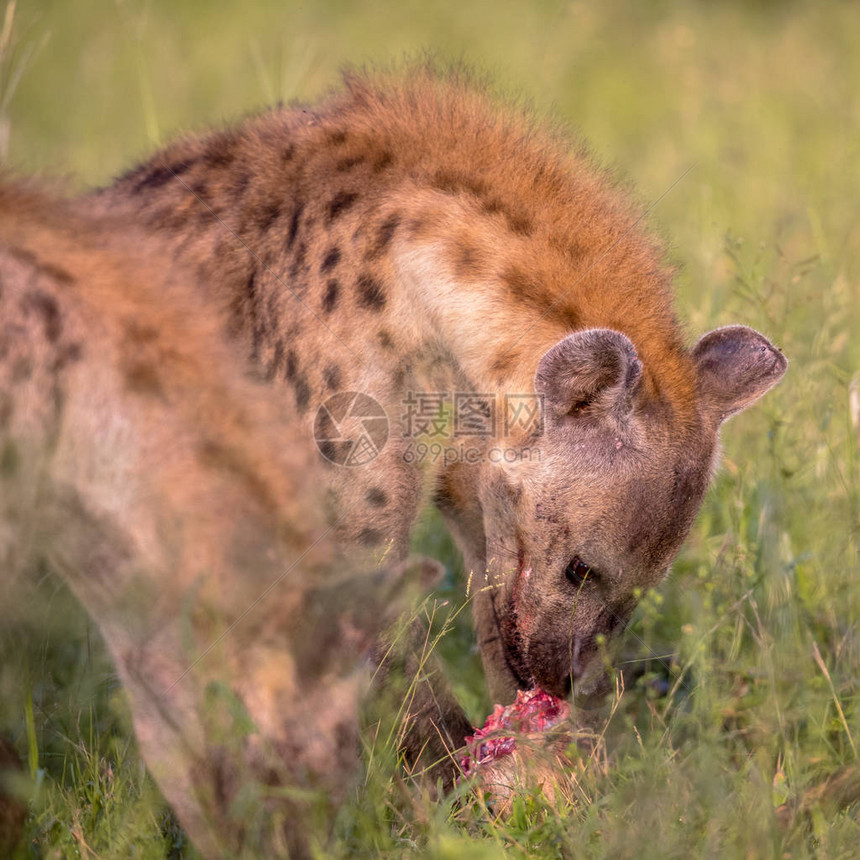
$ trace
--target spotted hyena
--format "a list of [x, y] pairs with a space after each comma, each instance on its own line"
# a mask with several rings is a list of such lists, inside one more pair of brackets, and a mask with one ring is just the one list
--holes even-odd
[[[499, 103], [466, 75], [419, 68], [398, 76], [347, 74], [344, 88], [314, 106], [276, 109], [224, 130], [179, 140], [80, 204], [138, 226], [172, 259], [194, 271], [201, 300], [226, 309], [228, 332], [272, 385], [272, 398], [285, 400], [308, 450], [321, 407], [337, 393], [360, 392], [380, 405], [391, 421], [390, 438], [372, 462], [352, 468], [338, 466], [337, 427], [330, 427], [312, 471], [327, 488], [330, 521], [345, 547], [371, 547], [402, 558], [418, 512], [428, 497], [440, 509], [461, 549], [471, 581], [477, 636], [493, 700], [508, 703], [517, 690], [537, 685], [559, 696], [596, 685], [598, 642], [622, 628], [642, 591], [661, 581], [696, 515], [714, 467], [720, 424], [758, 399], [783, 376], [787, 360], [761, 334], [742, 326], [720, 327], [689, 347], [672, 307], [672, 273], [660, 244], [643, 229], [640, 212], [578, 146], [519, 111]], [[441, 392], [462, 404], [471, 397], [484, 426], [470, 425], [453, 441], [458, 417], [423, 429], [452, 436], [444, 445], [419, 447], [407, 424], [410, 405]], [[469, 724], [449, 699], [441, 710], [428, 690], [414, 708], [417, 738], [437, 756], [461, 742]], [[511, 413], [516, 397], [539, 398], [543, 419], [521, 427]]]
[[[302, 855], [315, 809], [325, 814], [344, 792], [357, 759], [357, 702], [369, 681], [371, 664], [357, 665], [362, 653], [370, 654], [401, 579], [377, 570], [372, 559], [338, 559], [312, 503], [317, 494], [313, 464], [267, 389], [244, 377], [243, 360], [221, 335], [222, 323], [183, 267], [159, 258], [156, 247], [142, 233], [73, 212], [73, 205], [29, 187], [2, 181], [0, 188], [0, 576], [4, 597], [1, 615], [12, 609], [13, 588], [23, 600], [43, 560], [64, 577], [101, 629], [125, 688], [143, 756], [190, 836], [207, 856], [235, 855], [241, 848], [271, 857], [281, 846]], [[300, 801], [315, 790], [325, 799], [319, 805]], [[349, 570], [361, 576], [354, 588], [344, 578]]]

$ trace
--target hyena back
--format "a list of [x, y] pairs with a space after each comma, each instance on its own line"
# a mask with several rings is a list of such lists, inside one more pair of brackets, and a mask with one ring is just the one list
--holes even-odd
[[[451, 527], [471, 573], [476, 629], [493, 699], [509, 702], [517, 689], [538, 685], [558, 695], [593, 689], [600, 674], [599, 643], [624, 625], [641, 593], [661, 580], [700, 507], [714, 464], [720, 424], [774, 386], [786, 370], [786, 359], [763, 336], [741, 325], [717, 329], [689, 348], [672, 307], [672, 274], [660, 245], [641, 227], [641, 214], [581, 150], [518, 111], [501, 106], [463, 73], [440, 74], [423, 67], [396, 76], [347, 75], [345, 88], [315, 106], [279, 109], [220, 132], [178, 141], [80, 204], [139, 225], [171, 255], [194, 269], [202, 295], [228, 311], [230, 332], [291, 406], [310, 449], [314, 415], [335, 392], [366, 392], [384, 406], [393, 425], [390, 441], [369, 467], [340, 469], [319, 457], [315, 468], [329, 488], [337, 533], [345, 546], [385, 546], [401, 557], [422, 502], [431, 496]], [[458, 440], [478, 455], [417, 465], [399, 418], [414, 392], [458, 392], [487, 398], [498, 419], [492, 432]], [[505, 394], [543, 397], [543, 426], [505, 431]], [[428, 744], [445, 724], [456, 746], [469, 726], [459, 712], [437, 713], [431, 695], [415, 714]]]
[[[354, 555], [347, 566], [333, 551], [313, 502], [318, 494], [308, 456], [262, 386], [246, 378], [239, 358], [223, 340], [219, 315], [186, 287], [190, 279], [181, 266], [161, 259], [147, 237], [74, 213], [66, 201], [6, 180], [0, 186], [0, 568], [6, 604], [14, 586], [23, 597], [38, 558], [60, 573], [100, 627], [126, 691], [143, 757], [192, 840], [207, 856], [308, 851], [313, 804], [284, 799], [283, 785], [318, 793], [323, 816], [342, 797], [357, 761], [357, 704], [370, 676], [358, 659], [374, 645], [384, 607], [396, 595], [400, 581]], [[347, 602], [342, 597], [347, 569], [365, 573]], [[257, 785], [256, 803], [236, 809], [238, 790]]]

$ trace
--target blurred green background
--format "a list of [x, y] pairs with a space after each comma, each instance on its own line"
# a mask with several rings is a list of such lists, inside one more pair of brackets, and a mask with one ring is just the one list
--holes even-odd
[[[852, 421], [851, 389], [860, 365], [860, 7], [853, 3], [749, 2], [351, 2], [68, 2], [19, 2], [0, 55], [0, 158], [16, 171], [66, 176], [75, 190], [102, 184], [175, 134], [208, 127], [279, 101], [312, 100], [336, 84], [343, 64], [396, 64], [427, 51], [487, 70], [501, 88], [576, 130], [646, 205], [659, 199], [649, 221], [668, 241], [678, 269], [678, 307], [692, 337], [715, 325], [740, 321], [764, 330], [793, 362], [781, 387], [724, 429], [725, 462], [669, 582], [642, 602], [625, 649], [626, 689], [605, 734], [606, 756], [581, 763], [578, 802], [571, 806], [525, 796], [505, 823], [450, 803], [402, 800], [392, 763], [375, 765], [339, 821], [331, 853], [347, 855], [513, 856], [856, 856], [860, 839], [855, 795], [815, 792], [855, 780], [860, 727], [860, 624], [858, 393]], [[189, 851], [137, 762], [123, 707], [96, 633], [48, 577], [42, 617], [10, 623], [3, 632], [2, 725], [30, 761], [28, 856], [162, 856]], [[439, 647], [471, 716], [479, 722], [489, 709], [463, 611]], [[453, 575], [439, 597], [462, 603], [455, 552], [431, 516], [415, 542], [447, 560]]]

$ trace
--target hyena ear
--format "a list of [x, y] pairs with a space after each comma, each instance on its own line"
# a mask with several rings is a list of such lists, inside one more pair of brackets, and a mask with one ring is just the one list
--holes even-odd
[[608, 329], [590, 329], [572, 333], [548, 350], [539, 362], [535, 379], [535, 391], [544, 396], [547, 411], [555, 416], [574, 415], [588, 407], [613, 412], [621, 418], [632, 409], [632, 398], [641, 377], [642, 367], [632, 343], [624, 334]]
[[789, 363], [784, 355], [761, 334], [746, 326], [734, 325], [715, 329], [702, 337], [693, 349], [698, 372], [698, 384], [701, 401], [706, 410], [719, 422], [746, 408], [781, 380]]

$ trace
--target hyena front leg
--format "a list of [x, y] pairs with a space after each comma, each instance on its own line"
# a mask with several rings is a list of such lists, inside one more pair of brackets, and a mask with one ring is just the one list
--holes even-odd
[[402, 713], [401, 748], [409, 769], [413, 774], [433, 784], [441, 780], [443, 791], [451, 790], [460, 771], [456, 754], [473, 728], [445, 677], [441, 662], [430, 648], [431, 638], [424, 620], [416, 618], [392, 627], [377, 643], [375, 658], [378, 669], [375, 677], [374, 696], [388, 712]]
[[[441, 661], [432, 651], [432, 638], [422, 616], [399, 619], [383, 633], [374, 650], [373, 706], [385, 714], [399, 714], [402, 718], [399, 734], [401, 751], [412, 774], [434, 784], [441, 779], [444, 788], [449, 790], [460, 772], [456, 752], [473, 729], [445, 677]], [[394, 433], [380, 456], [364, 469], [343, 469], [333, 474], [333, 512], [337, 515], [338, 537], [343, 545], [355, 547], [367, 533], [376, 533], [390, 541], [383, 551], [387, 557], [401, 558], [407, 552], [410, 531], [417, 517], [421, 494], [420, 473], [404, 458], [405, 444]], [[426, 590], [439, 583], [444, 574], [444, 566], [427, 558], [423, 564], [422, 584]], [[388, 416], [399, 415], [400, 405], [391, 400], [385, 406]]]

